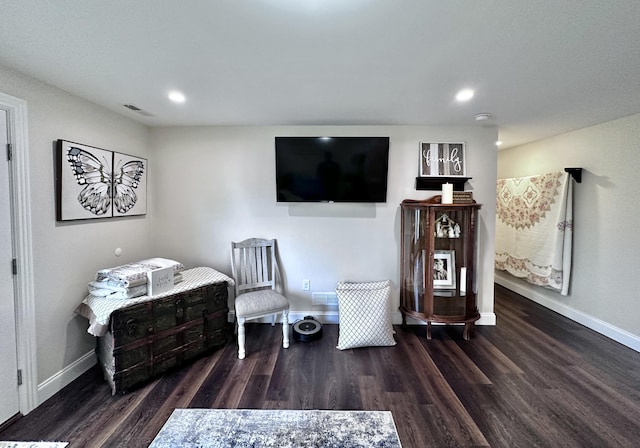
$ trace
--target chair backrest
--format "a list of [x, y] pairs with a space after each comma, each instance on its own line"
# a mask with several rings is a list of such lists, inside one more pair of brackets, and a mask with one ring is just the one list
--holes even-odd
[[232, 274], [235, 281], [235, 288], [236, 296], [244, 292], [261, 289], [276, 289], [276, 276], [277, 264], [275, 248], [276, 243], [276, 239], [265, 239], [251, 238], [240, 242], [231, 242]]

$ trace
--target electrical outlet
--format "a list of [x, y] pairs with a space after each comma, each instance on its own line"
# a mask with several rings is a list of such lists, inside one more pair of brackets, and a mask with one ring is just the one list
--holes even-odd
[[304, 279], [302, 285], [302, 289], [305, 291], [309, 291], [310, 289], [310, 280], [306, 279]]

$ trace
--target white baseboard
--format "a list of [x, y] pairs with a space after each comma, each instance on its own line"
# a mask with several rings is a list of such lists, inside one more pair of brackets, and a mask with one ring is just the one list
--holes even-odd
[[67, 385], [84, 373], [97, 363], [95, 352], [93, 350], [44, 381], [37, 386], [37, 400], [39, 405], [61, 390]]
[[566, 317], [618, 342], [636, 351], [640, 352], [640, 337], [610, 324], [543, 295], [522, 284], [515, 279], [510, 279], [496, 273], [494, 281], [498, 284], [527, 298]]
[[[339, 324], [339, 318], [338, 311], [317, 311], [289, 311], [288, 319], [290, 324], [303, 319], [307, 316], [312, 316], [322, 323], [325, 324]], [[269, 316], [251, 320], [250, 322], [261, 323], [271, 323], [271, 318]], [[228, 322], [235, 322], [235, 316], [234, 311], [230, 311], [228, 315]], [[280, 322], [281, 320], [279, 316], [276, 320], [276, 322]]]
[[[97, 363], [95, 352], [92, 350], [71, 364], [44, 381], [37, 386], [37, 404], [38, 406], [61, 390], [67, 385], [91, 368]], [[307, 316], [312, 316], [325, 324], [339, 324], [339, 314], [337, 310], [330, 311], [295, 311], [289, 313], [289, 322], [292, 323], [302, 319]], [[496, 319], [494, 313], [482, 313], [480, 319], [475, 323], [478, 325], [495, 325]], [[392, 314], [392, 323], [398, 325], [402, 323], [402, 314], [398, 311]], [[424, 325], [424, 322], [408, 318], [406, 324], [413, 325]], [[268, 323], [272, 321], [268, 318], [255, 319], [255, 322]], [[234, 322], [234, 312], [230, 311], [228, 317], [228, 322]]]
[[289, 317], [289, 321], [292, 323], [303, 319], [307, 316], [312, 316], [316, 319], [322, 323], [327, 324], [339, 324], [339, 315], [337, 310], [332, 310], [330, 311], [314, 311], [304, 312], [300, 311], [290, 312]]
[[[534, 291], [516, 281], [496, 275], [495, 282], [533, 301], [622, 344], [640, 353], [640, 337], [580, 311], [574, 309]], [[97, 361], [93, 350], [41, 383], [37, 387], [37, 398], [38, 406], [95, 365]], [[323, 323], [330, 324], [339, 324], [339, 314], [337, 310], [329, 311], [294, 311], [289, 314], [290, 324], [307, 316], [313, 316]], [[492, 313], [481, 313], [481, 317], [475, 324], [489, 326], [496, 325], [496, 315]], [[402, 324], [402, 314], [397, 311], [392, 313], [392, 324]], [[424, 325], [424, 322], [409, 318], [406, 324], [415, 325]], [[234, 322], [234, 314], [232, 310], [228, 316], [230, 322]], [[270, 323], [269, 318], [261, 318], [258, 322]]]
[[495, 326], [497, 322], [495, 313], [491, 312], [492, 313], [480, 313], [480, 318], [476, 323], [476, 325], [493, 326]]
[[[291, 311], [289, 314], [289, 322], [292, 323], [302, 319], [307, 316], [312, 316], [322, 323], [325, 324], [339, 324], [339, 314], [337, 310], [333, 310], [331, 311]], [[494, 313], [481, 313], [480, 319], [476, 321], [476, 325], [481, 325], [492, 326], [496, 325], [496, 317]], [[394, 325], [398, 325], [402, 324], [402, 314], [398, 311], [391, 313], [392, 322]], [[423, 325], [426, 323], [415, 319], [407, 318], [407, 325]], [[271, 323], [269, 316], [251, 321], [253, 322], [266, 323]], [[229, 314], [229, 322], [234, 322], [234, 314], [232, 310]], [[278, 318], [276, 322], [281, 322]]]

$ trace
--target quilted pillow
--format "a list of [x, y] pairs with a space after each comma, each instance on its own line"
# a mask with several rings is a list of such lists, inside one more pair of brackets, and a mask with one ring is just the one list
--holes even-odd
[[336, 291], [338, 297], [339, 311], [339, 336], [337, 348], [342, 350], [360, 347], [375, 346], [391, 346], [396, 344], [393, 335], [393, 329], [389, 309], [390, 282], [388, 281], [356, 283], [339, 282]]
[[365, 282], [338, 282], [336, 290], [349, 290], [368, 289], [366, 290], [375, 289], [381, 289], [386, 287], [390, 287], [390, 280], [383, 280], [385, 281]]

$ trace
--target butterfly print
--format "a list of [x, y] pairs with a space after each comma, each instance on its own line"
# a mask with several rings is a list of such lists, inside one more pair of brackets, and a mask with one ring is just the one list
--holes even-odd
[[117, 163], [116, 169], [112, 172], [108, 160], [101, 161], [93, 154], [83, 149], [72, 146], [67, 150], [67, 159], [71, 167], [77, 183], [83, 187], [77, 198], [83, 208], [98, 216], [106, 214], [111, 208], [112, 201], [118, 213], [125, 213], [135, 205], [138, 199], [134, 190], [138, 187], [144, 170], [144, 163], [138, 160], [130, 161], [123, 164], [121, 160]]
[[85, 150], [71, 146], [67, 152], [67, 158], [70, 164], [78, 184], [84, 186], [77, 198], [80, 204], [87, 210], [96, 215], [103, 215], [110, 210], [111, 206], [112, 188], [112, 172], [106, 159], [102, 162], [93, 154]]
[[114, 194], [113, 198], [116, 209], [119, 213], [125, 213], [133, 207], [137, 201], [137, 196], [134, 190], [138, 187], [144, 170], [144, 163], [139, 160], [129, 161], [120, 166], [123, 161], [119, 160], [114, 171]]

